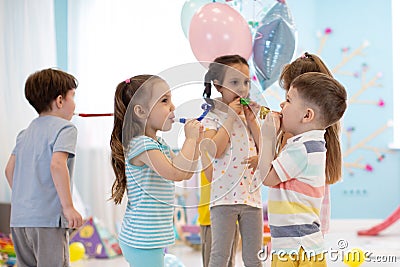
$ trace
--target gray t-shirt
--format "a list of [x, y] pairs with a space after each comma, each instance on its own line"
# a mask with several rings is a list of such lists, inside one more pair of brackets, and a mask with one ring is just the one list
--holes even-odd
[[54, 116], [42, 116], [33, 120], [26, 130], [21, 131], [17, 137], [16, 145], [12, 153], [16, 158], [13, 180], [11, 206], [11, 227], [67, 227], [67, 222], [62, 214], [62, 207], [51, 175], [50, 168], [51, 159], [54, 152], [67, 152], [69, 155], [67, 164], [71, 180], [71, 186], [70, 190], [72, 190], [72, 176], [74, 164], [77, 135], [77, 129], [70, 121]]

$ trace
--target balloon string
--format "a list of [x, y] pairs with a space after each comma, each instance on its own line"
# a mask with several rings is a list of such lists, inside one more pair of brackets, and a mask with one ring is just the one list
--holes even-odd
[[256, 20], [255, 12], [256, 6], [255, 8], [256, 2], [258, 0], [254, 0], [253, 3], [253, 22], [257, 21]]

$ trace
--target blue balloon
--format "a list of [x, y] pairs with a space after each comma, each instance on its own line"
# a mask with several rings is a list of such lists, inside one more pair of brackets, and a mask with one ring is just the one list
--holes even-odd
[[277, 2], [272, 8], [268, 10], [264, 17], [261, 21], [262, 24], [265, 25], [269, 23], [278, 18], [281, 18], [285, 20], [288, 25], [288, 26], [293, 27], [293, 31], [294, 29], [294, 21], [290, 11], [285, 3]]
[[[205, 5], [214, 2], [211, 0], [186, 0], [182, 8], [181, 13], [181, 26], [184, 34], [187, 39], [189, 31], [191, 21], [194, 15], [199, 9]], [[223, 1], [219, 0], [215, 2], [221, 2]]]
[[255, 66], [256, 74], [264, 91], [266, 89], [271, 85], [279, 78], [282, 67], [291, 61], [295, 50], [295, 35], [292, 29], [283, 18], [276, 16], [275, 19], [258, 28], [254, 39], [253, 50], [253, 61]]
[[294, 20], [288, 7], [284, 1], [279, 1], [271, 8], [270, 8], [261, 21], [261, 26], [258, 28], [254, 38], [253, 49], [253, 63], [254, 61], [256, 75], [263, 89], [264, 90], [274, 83], [279, 77], [283, 65], [290, 62], [294, 54], [296, 43]]
[[174, 255], [170, 254], [165, 254], [164, 257], [164, 266], [167, 267], [185, 267], [183, 263]]

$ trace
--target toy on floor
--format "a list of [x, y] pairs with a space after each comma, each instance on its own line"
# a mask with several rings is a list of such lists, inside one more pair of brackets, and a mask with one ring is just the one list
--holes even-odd
[[10, 267], [15, 265], [16, 261], [16, 256], [13, 244], [11, 238], [6, 235], [2, 233], [0, 233], [0, 266], [5, 266]]
[[169, 254], [165, 254], [164, 257], [164, 267], [185, 267], [185, 266], [175, 255]]
[[182, 226], [182, 230], [185, 234], [185, 238], [188, 243], [190, 243], [191, 246], [198, 249], [201, 243], [200, 232], [200, 226], [198, 225], [194, 225], [194, 224], [192, 225], [184, 225]]
[[377, 225], [372, 227], [372, 228], [365, 230], [361, 230], [357, 232], [358, 235], [363, 236], [375, 236], [379, 234], [380, 232], [384, 230], [390, 226], [395, 222], [400, 219], [400, 205], [389, 217], [382, 222]]
[[73, 262], [83, 259], [85, 255], [85, 247], [82, 243], [78, 242], [74, 242], [69, 245], [69, 247], [70, 261]]
[[201, 248], [200, 230], [200, 226], [195, 224], [189, 225], [186, 222], [186, 216], [185, 211], [183, 207], [176, 207], [174, 213], [174, 226], [176, 233], [177, 239], [181, 240], [182, 241], [187, 245], [197, 250], [200, 250]]
[[346, 254], [343, 262], [350, 267], [357, 267], [361, 265], [365, 260], [365, 256], [363, 251], [361, 249], [357, 248], [354, 248]]
[[119, 246], [116, 238], [104, 227], [96, 220], [90, 217], [82, 226], [71, 234], [70, 240], [70, 244], [75, 242], [79, 242], [83, 244], [85, 248], [86, 254], [89, 258], [111, 258], [123, 254]]
[[270, 228], [268, 222], [268, 215], [267, 206], [267, 202], [264, 202], [263, 205], [263, 246], [266, 247], [267, 247], [267, 252], [269, 253], [271, 250], [271, 237]]

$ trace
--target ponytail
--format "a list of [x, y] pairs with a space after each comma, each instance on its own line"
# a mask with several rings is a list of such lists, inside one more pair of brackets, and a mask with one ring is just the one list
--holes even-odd
[[111, 199], [113, 199], [115, 204], [120, 204], [122, 200], [126, 187], [125, 162], [123, 147], [122, 142], [122, 131], [124, 118], [129, 101], [126, 105], [123, 101], [123, 91], [125, 86], [120, 84], [117, 88], [115, 93], [114, 102], [114, 124], [111, 136], [110, 144], [111, 150], [111, 162], [116, 178], [112, 186]]
[[204, 80], [204, 84], [205, 88], [203, 93], [203, 97], [207, 103], [214, 107], [214, 104], [211, 98], [212, 80], [211, 73], [209, 69], [206, 74]]
[[[131, 138], [143, 132], [142, 130], [143, 126], [140, 122], [135, 120], [134, 114], [132, 114], [132, 119], [129, 118], [130, 127], [129, 131], [125, 130], [126, 135], [123, 135], [124, 120], [127, 109], [133, 96], [145, 103], [146, 101], [144, 98], [149, 95], [149, 92], [155, 81], [162, 80], [160, 77], [151, 75], [138, 75], [119, 83], [115, 91], [114, 104], [114, 123], [110, 141], [111, 153], [111, 163], [116, 177], [112, 186], [111, 197], [115, 204], [120, 204], [125, 193], [127, 181], [125, 171], [124, 144], [128, 144]], [[143, 88], [138, 91], [139, 88]], [[149, 82], [145, 84], [148, 80]]]
[[339, 137], [340, 135], [340, 122], [337, 122], [327, 128], [325, 133], [326, 147], [327, 148], [326, 161], [325, 176], [326, 174], [326, 184], [333, 184], [337, 182], [341, 179], [342, 175], [342, 155]]

